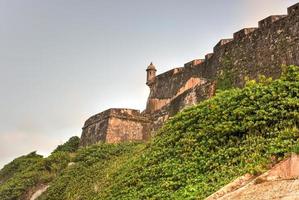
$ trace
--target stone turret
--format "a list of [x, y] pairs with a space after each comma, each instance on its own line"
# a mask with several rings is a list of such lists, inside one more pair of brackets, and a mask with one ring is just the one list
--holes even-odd
[[152, 62], [151, 62], [149, 66], [148, 66], [146, 70], [147, 72], [147, 79], [146, 83], [149, 87], [154, 81], [156, 76], [156, 71], [157, 71], [155, 67]]

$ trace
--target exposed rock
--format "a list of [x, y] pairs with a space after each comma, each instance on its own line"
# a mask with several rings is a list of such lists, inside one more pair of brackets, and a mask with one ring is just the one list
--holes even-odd
[[68, 167], [75, 165], [75, 162], [69, 162], [68, 165]]
[[218, 191], [207, 198], [205, 199], [208, 200], [214, 200], [219, 199], [225, 195], [238, 189], [244, 186], [250, 182], [256, 177], [254, 176], [249, 174], [245, 174], [244, 176], [238, 178], [232, 182], [222, 188]]
[[42, 193], [46, 191], [49, 186], [47, 185], [44, 185], [40, 186], [38, 190], [31, 196], [30, 200], [36, 200]]
[[225, 186], [207, 198], [206, 200], [250, 200], [254, 199], [257, 200], [274, 200], [278, 199], [285, 200], [294, 200], [299, 199], [299, 156], [293, 153], [290, 157], [280, 162], [268, 171], [260, 176], [256, 177], [250, 175], [246, 175], [242, 177], [237, 179], [231, 183]]

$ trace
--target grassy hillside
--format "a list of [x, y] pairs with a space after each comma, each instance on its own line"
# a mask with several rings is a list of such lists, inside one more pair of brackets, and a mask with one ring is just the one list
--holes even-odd
[[[259, 173], [267, 169], [272, 162], [276, 162], [293, 151], [298, 152], [299, 148], [298, 142], [299, 136], [299, 68], [294, 66], [286, 67], [280, 79], [273, 81], [261, 77], [259, 82], [250, 81], [245, 88], [227, 90], [219, 93], [213, 98], [186, 109], [168, 121], [153, 140], [147, 144], [127, 143], [115, 145], [109, 144], [100, 144], [80, 149], [75, 153], [57, 150], [48, 158], [44, 159], [36, 155], [32, 156], [44, 167], [20, 168], [17, 164], [11, 163], [1, 170], [0, 178], [3, 182], [0, 186], [0, 199], [13, 199], [8, 197], [15, 189], [7, 190], [8, 186], [21, 180], [19, 176], [24, 174], [50, 171], [50, 179], [40, 178], [36, 182], [45, 181], [51, 185], [48, 189], [39, 199], [45, 200], [78, 199], [109, 199], [113, 200], [126, 199], [203, 199], [224, 185], [241, 175], [248, 173]], [[48, 161], [53, 168], [46, 169], [44, 162], [55, 155], [58, 159], [61, 155], [65, 163], [72, 161], [72, 165], [68, 166], [64, 164], [60, 165], [59, 159]], [[47, 177], [45, 174], [38, 177]]]

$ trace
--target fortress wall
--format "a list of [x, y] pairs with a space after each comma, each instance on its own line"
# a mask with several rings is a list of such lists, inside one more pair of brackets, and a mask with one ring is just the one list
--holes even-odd
[[87, 127], [84, 127], [82, 132], [80, 142], [80, 146], [85, 146], [89, 145], [94, 144], [99, 141], [104, 141], [106, 140], [106, 136], [108, 125], [109, 118], [104, 118], [99, 120], [96, 123], [92, 124]]
[[288, 65], [292, 64], [299, 65], [299, 10], [298, 12], [299, 3], [288, 9], [288, 15], [279, 15], [267, 17], [259, 22], [259, 28], [245, 28], [234, 33], [234, 38], [228, 39], [223, 39], [218, 42], [214, 48], [214, 53], [207, 54], [204, 59], [198, 59], [187, 63], [181, 68], [173, 69], [157, 76], [153, 85], [152, 83], [146, 111], [152, 113], [166, 105], [180, 94], [189, 89], [203, 83], [199, 81], [191, 82], [186, 85], [189, 80], [204, 79], [217, 81], [217, 88], [222, 89], [233, 87], [240, 87], [244, 86], [245, 78], [253, 79], [257, 79], [259, 75], [276, 78], [280, 76], [282, 64]]
[[[258, 22], [259, 28], [252, 27], [243, 29], [234, 33], [232, 38], [220, 40], [214, 48], [214, 52], [206, 55], [204, 60], [199, 59], [186, 63], [184, 67], [171, 70], [156, 77], [155, 82], [151, 85], [151, 89], [145, 113], [151, 113], [154, 122], [155, 120], [154, 130], [161, 126], [166, 119], [178, 112], [185, 107], [196, 103], [210, 97], [210, 95], [215, 88], [222, 89], [233, 87], [243, 87], [247, 76], [250, 79], [257, 79], [259, 75], [276, 78], [281, 74], [281, 65], [299, 65], [299, 3], [287, 9], [289, 15], [282, 15], [270, 16]], [[204, 83], [211, 82], [208, 84]]]
[[281, 70], [280, 66], [283, 64], [288, 65], [292, 64], [299, 65], [299, 11], [298, 11], [286, 15], [270, 16], [259, 22], [259, 28], [249, 28], [240, 30], [234, 34], [234, 39], [222, 40], [214, 47], [214, 52], [204, 63], [204, 67], [200, 66], [201, 72], [198, 72], [204, 77], [210, 79], [216, 79], [218, 82], [218, 88], [235, 86], [242, 87], [245, 82], [245, 77], [249, 77], [251, 79], [256, 79], [262, 74], [266, 76], [275, 78], [279, 77]]
[[223, 76], [230, 76], [232, 86], [244, 86], [244, 76], [255, 79], [261, 74], [276, 78], [281, 74], [280, 66], [283, 64], [288, 65], [292, 64], [299, 65], [299, 10], [290, 11], [299, 7], [299, 3], [288, 8], [288, 15], [277, 15], [268, 17], [260, 21], [258, 28], [245, 28], [234, 33], [234, 38], [228, 39], [223, 39], [218, 42], [214, 48], [214, 52], [206, 55], [204, 60], [198, 59], [202, 62], [189, 62], [175, 74], [173, 69], [157, 76], [152, 91], [149, 98], [172, 98], [181, 87], [192, 77], [204, 78], [214, 80], [223, 79]]
[[281, 70], [280, 66], [283, 64], [288, 65], [299, 65], [299, 3], [288, 8], [288, 15], [279, 15], [267, 17], [258, 23], [259, 27], [252, 27], [243, 29], [234, 33], [232, 38], [220, 40], [213, 49], [214, 52], [206, 55], [204, 59], [198, 59], [188, 62], [182, 67], [170, 70], [155, 77], [150, 84], [150, 92], [146, 109], [142, 114], [138, 110], [126, 109], [110, 109], [91, 117], [85, 122], [81, 138], [81, 145], [85, 146], [91, 144], [101, 141], [112, 143], [131, 140], [143, 140], [150, 136], [151, 133], [161, 127], [166, 120], [187, 106], [195, 104], [203, 100], [211, 97], [215, 92], [216, 88], [221, 89], [244, 86], [246, 77], [253, 79], [257, 79], [259, 75], [264, 75], [275, 78], [279, 77]]
[[166, 105], [168, 105], [171, 100], [170, 98], [165, 99], [153, 98], [149, 98], [147, 102], [146, 111], [146, 113], [151, 114], [149, 113], [153, 113], [159, 110], [165, 106]]
[[103, 112], [93, 116], [88, 119], [85, 123], [81, 137], [80, 145], [83, 146], [94, 144], [100, 141], [110, 143], [116, 143], [124, 141], [135, 141], [146, 140], [149, 132], [149, 128], [150, 122], [147, 117], [143, 116], [138, 110], [128, 109], [110, 109]]
[[194, 87], [187, 90], [175, 98], [166, 105], [159, 110], [151, 114], [152, 119], [151, 132], [154, 134], [155, 131], [158, 130], [169, 117], [173, 116], [180, 111], [185, 108], [189, 106], [195, 105], [197, 103], [203, 100], [207, 99], [211, 97], [215, 94], [215, 83], [214, 81], [210, 81], [200, 85], [198, 85]]
[[148, 135], [149, 129], [149, 125], [148, 121], [139, 120], [139, 119], [135, 120], [128, 118], [130, 119], [121, 119], [117, 117], [111, 117], [109, 120], [107, 132], [106, 137], [106, 142], [109, 143], [117, 143], [127, 141], [142, 141], [146, 140]]
[[211, 97], [215, 94], [215, 91], [214, 82], [207, 82], [206, 84], [200, 85], [197, 86], [189, 89], [172, 100], [169, 105], [168, 112], [170, 117], [173, 116], [180, 111], [186, 107], [195, 105], [196, 104], [201, 101], [202, 101]]
[[[173, 69], [161, 74], [157, 76], [156, 75], [155, 81], [151, 87], [150, 98], [167, 99], [173, 98], [185, 84], [190, 78], [203, 78], [196, 72], [200, 71], [196, 68], [200, 67], [203, 61], [202, 59], [198, 59], [189, 62], [184, 65], [184, 67], [176, 68]], [[201, 62], [198, 61], [201, 60]], [[196, 65], [197, 67], [195, 68]]]
[[93, 144], [99, 141], [105, 141], [109, 118], [110, 110], [107, 110], [103, 112], [95, 115], [89, 118], [84, 124], [82, 131], [80, 142], [80, 146], [85, 146]]
[[152, 98], [165, 99], [169, 99], [173, 97], [178, 89], [179, 89], [179, 83], [183, 81], [184, 77], [184, 74], [182, 70], [184, 68], [176, 68], [171, 70], [170, 70], [157, 76], [156, 76], [154, 84], [151, 87], [150, 97]]
[[188, 70], [190, 69], [194, 69], [194, 65], [191, 63], [196, 61], [192, 61], [185, 64], [185, 68], [176, 68], [165, 73], [159, 75], [155, 78], [155, 82], [150, 86], [150, 93], [147, 104], [146, 111], [147, 113], [151, 113], [155, 112], [160, 109], [185, 91], [198, 85], [204, 84], [206, 81], [206, 79], [202, 78], [195, 73], [194, 74], [194, 70]]

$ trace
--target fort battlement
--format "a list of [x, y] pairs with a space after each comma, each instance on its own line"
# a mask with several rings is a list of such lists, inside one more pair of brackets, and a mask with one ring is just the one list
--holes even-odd
[[[245, 82], [245, 78], [255, 79], [262, 74], [269, 77], [277, 78], [280, 74], [281, 70], [280, 66], [284, 64], [288, 65], [293, 64], [299, 65], [299, 18], [298, 3], [288, 8], [288, 15], [273, 15], [259, 21], [257, 27], [244, 28], [234, 33], [232, 38], [222, 39], [213, 47], [213, 53], [206, 54], [204, 59], [198, 59], [187, 62], [184, 66], [180, 68], [179, 73], [173, 73], [173, 70], [157, 75], [154, 83], [152, 83], [145, 113], [150, 113], [158, 118], [164, 120], [176, 113], [176, 111], [200, 101], [205, 97], [209, 97], [214, 93], [216, 88], [221, 89], [225, 89], [231, 87], [242, 87]], [[206, 93], [200, 95], [190, 91], [200, 91], [196, 88], [204, 88]]]
[[250, 33], [258, 29], [259, 28], [254, 27], [252, 28], [247, 28], [241, 29], [241, 30], [236, 32], [233, 34], [233, 38], [234, 40], [238, 40], [244, 37]]
[[[172, 79], [182, 79], [179, 77], [194, 76], [214, 80], [218, 79], [217, 72], [225, 68], [229, 65], [233, 68], [239, 68], [237, 67], [246, 68], [243, 72], [248, 72], [248, 76], [251, 78], [256, 78], [256, 72], [261, 72], [265, 71], [268, 76], [275, 76], [279, 75], [280, 65], [285, 64], [293, 64], [298, 63], [297, 53], [298, 43], [298, 19], [299, 15], [298, 11], [299, 3], [288, 8], [288, 15], [276, 15], [270, 16], [258, 22], [260, 28], [256, 27], [244, 28], [234, 33], [232, 38], [226, 39], [222, 39], [213, 47], [213, 53], [206, 54], [205, 59], [197, 59], [186, 63], [183, 68], [181, 68], [179, 74], [171, 74], [178, 77], [172, 77]], [[171, 71], [158, 75], [156, 80], [163, 79], [168, 79]], [[242, 86], [244, 83], [244, 79], [242, 80], [236, 80], [238, 86]], [[258, 70], [265, 67], [270, 68], [276, 68], [272, 74], [271, 70], [262, 69], [262, 71]], [[268, 55], [262, 58], [261, 55]]]
[[299, 3], [293, 5], [289, 7], [288, 6], [287, 12], [288, 10], [288, 15], [298, 14], [299, 10]]
[[130, 140], [145, 140], [160, 127], [167, 119], [186, 107], [197, 103], [214, 95], [216, 89], [224, 89], [234, 87], [243, 87], [246, 78], [257, 79], [259, 75], [276, 78], [280, 76], [281, 70], [280, 65], [299, 65], [299, 3], [287, 8], [287, 15], [273, 15], [259, 21], [257, 27], [244, 28], [234, 33], [232, 38], [222, 39], [214, 46], [213, 53], [206, 54], [204, 59], [196, 59], [186, 63], [181, 67], [175, 68], [163, 73], [156, 75], [156, 68], [152, 62], [147, 69], [147, 78], [146, 82], [150, 89], [150, 93], [147, 102], [146, 109], [142, 112], [130, 109], [110, 109], [89, 118], [85, 123], [81, 139], [81, 144], [86, 145], [95, 143], [99, 141], [103, 141], [112, 143]]
[[101, 141], [109, 143], [115, 143], [125, 141], [142, 141], [147, 139], [149, 130], [150, 121], [148, 118], [141, 114], [139, 110], [131, 109], [127, 109], [113, 108], [102, 112], [91, 117], [85, 122], [80, 142], [82, 146], [85, 146], [96, 143], [97, 141]]
[[83, 128], [86, 128], [93, 124], [98, 122], [100, 118], [101, 119], [105, 119], [113, 117], [121, 118], [140, 121], [148, 121], [148, 119], [141, 114], [139, 110], [134, 109], [120, 108], [111, 108], [107, 110], [106, 110], [91, 117], [87, 120], [86, 121]]

